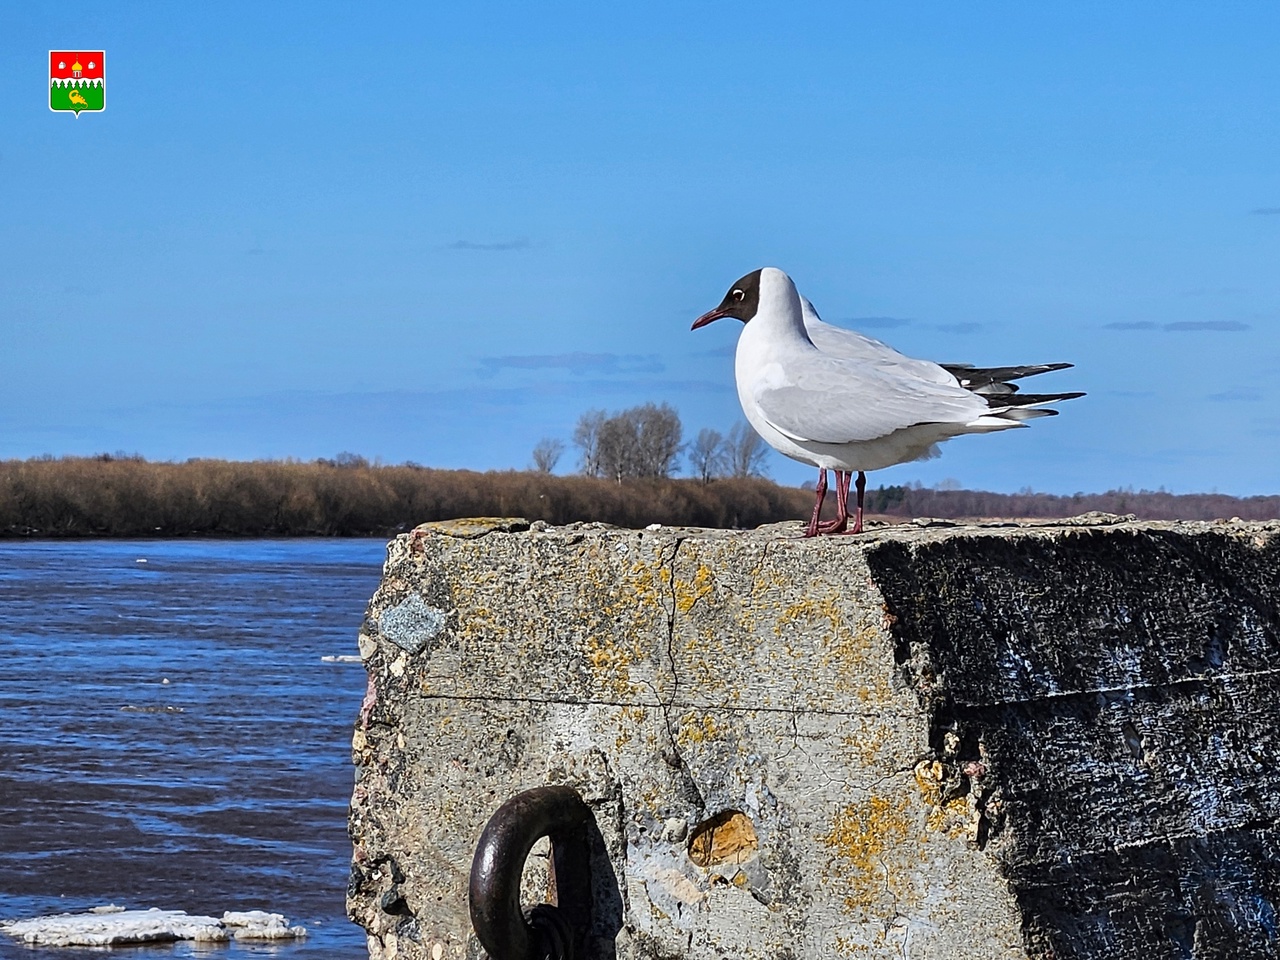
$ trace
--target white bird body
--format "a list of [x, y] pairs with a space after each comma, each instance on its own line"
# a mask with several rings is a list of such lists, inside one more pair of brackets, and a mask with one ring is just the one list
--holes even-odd
[[741, 332], [735, 356], [735, 376], [740, 402], [747, 420], [770, 445], [788, 457], [825, 469], [865, 472], [931, 456], [936, 443], [964, 433], [985, 432], [1021, 426], [1020, 422], [991, 416], [987, 401], [961, 386], [956, 378], [934, 363], [909, 358], [879, 342], [820, 322], [818, 337], [829, 346], [821, 350], [806, 327], [801, 299], [789, 277], [781, 271], [768, 267], [760, 273], [760, 307]]
[[[909, 357], [883, 343], [850, 330], [823, 323], [786, 274], [775, 268], [764, 268], [738, 280], [719, 307], [696, 320], [694, 329], [728, 315], [744, 321], [735, 353], [735, 378], [741, 407], [749, 423], [771, 447], [791, 458], [820, 469], [817, 503], [807, 535], [843, 529], [849, 474], [858, 473], [859, 510], [854, 532], [861, 530], [862, 472], [935, 456], [937, 443], [965, 434], [990, 432], [1024, 426], [1023, 420], [1055, 414], [1040, 405], [1081, 394], [1020, 395], [1011, 380], [1068, 366], [1064, 364], [987, 368], [939, 364]], [[818, 522], [827, 469], [835, 470], [841, 485], [841, 520], [830, 530]]]

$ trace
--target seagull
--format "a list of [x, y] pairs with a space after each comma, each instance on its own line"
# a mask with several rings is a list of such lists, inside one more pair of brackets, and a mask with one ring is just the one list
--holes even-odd
[[[1078, 397], [1084, 393], [1023, 394], [1012, 380], [1072, 366], [1066, 363], [981, 368], [966, 364], [939, 364], [909, 357], [879, 341], [822, 321], [813, 306], [799, 294], [791, 278], [781, 270], [767, 266], [741, 277], [730, 289], [719, 306], [697, 318], [690, 329], [695, 329], [729, 316], [743, 321], [735, 356], [735, 376], [740, 403], [748, 422], [778, 453], [819, 468], [814, 511], [803, 536], [862, 532], [865, 472], [937, 455], [937, 443], [965, 434], [990, 432], [1025, 426], [1025, 421], [1058, 413], [1042, 405]], [[838, 517], [832, 521], [819, 521], [827, 487], [826, 470], [836, 472]], [[853, 527], [849, 528], [848, 493], [855, 472], [857, 497]]]

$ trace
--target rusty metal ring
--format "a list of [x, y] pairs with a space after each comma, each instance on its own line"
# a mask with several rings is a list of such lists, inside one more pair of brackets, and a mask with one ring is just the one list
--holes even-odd
[[[591, 924], [592, 896], [587, 828], [592, 821], [591, 812], [575, 789], [563, 786], [548, 786], [525, 791], [508, 800], [494, 813], [483, 831], [473, 860], [469, 886], [470, 914], [475, 933], [492, 960], [544, 960], [548, 955], [571, 960]], [[536, 926], [525, 917], [520, 905], [520, 887], [524, 864], [533, 845], [545, 835], [552, 843], [552, 876], [557, 902], [556, 908], [534, 907], [539, 913]]]

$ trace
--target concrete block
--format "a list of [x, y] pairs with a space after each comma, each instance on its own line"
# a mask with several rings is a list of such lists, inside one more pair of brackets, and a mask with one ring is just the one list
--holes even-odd
[[[376, 960], [479, 957], [465, 902], [472, 852], [489, 816], [516, 792], [552, 783], [573, 786], [590, 806], [598, 830], [589, 957], [640, 960], [747, 958], [1045, 958], [1279, 956], [1280, 700], [1280, 523], [1150, 523], [1096, 516], [1048, 524], [910, 524], [859, 536], [799, 540], [795, 523], [742, 532], [471, 520], [427, 525], [394, 540], [359, 640], [370, 683], [352, 741], [358, 776], [350, 815], [354, 851], [349, 906]], [[535, 850], [526, 884], [535, 903], [542, 887]]]

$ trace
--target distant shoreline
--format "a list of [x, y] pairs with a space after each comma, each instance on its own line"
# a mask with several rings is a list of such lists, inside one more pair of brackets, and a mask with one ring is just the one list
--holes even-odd
[[[558, 524], [590, 520], [637, 529], [653, 524], [744, 529], [778, 521], [807, 519], [812, 506], [813, 492], [757, 478], [701, 480], [657, 478], [613, 480], [529, 471], [473, 471], [333, 462], [191, 460], [184, 463], [149, 462], [137, 457], [100, 457], [0, 461], [0, 539], [223, 539], [390, 537], [425, 522], [480, 516], [516, 516]], [[867, 489], [867, 512], [891, 518], [1060, 518], [1096, 511], [1156, 520], [1280, 519], [1280, 496], [1247, 497], [1124, 490], [1066, 496], [1029, 492], [1010, 494], [903, 486]]]
[[528, 471], [486, 472], [333, 462], [191, 460], [184, 463], [148, 462], [138, 457], [99, 457], [0, 461], [0, 539], [134, 538], [139, 539], [210, 538], [387, 537], [425, 522], [479, 516], [516, 516], [562, 524], [577, 520], [600, 521], [626, 527], [643, 527], [652, 523], [716, 527], [750, 527], [809, 515], [812, 493], [759, 478], [700, 480], [656, 478], [614, 480]]

